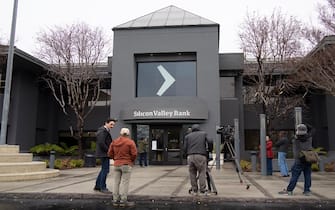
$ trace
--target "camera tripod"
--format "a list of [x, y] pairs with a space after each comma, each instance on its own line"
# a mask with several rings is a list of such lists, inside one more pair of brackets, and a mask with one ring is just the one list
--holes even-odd
[[[246, 183], [242, 178], [243, 173], [239, 162], [237, 158], [236, 157], [236, 153], [234, 148], [231, 142], [231, 138], [230, 140], [224, 140], [223, 147], [223, 149], [225, 145], [226, 145], [231, 156], [234, 160], [236, 168], [236, 171], [238, 175], [239, 179], [239, 180], [241, 184], [245, 182]], [[250, 184], [247, 183], [246, 186], [247, 191], [250, 187]]]

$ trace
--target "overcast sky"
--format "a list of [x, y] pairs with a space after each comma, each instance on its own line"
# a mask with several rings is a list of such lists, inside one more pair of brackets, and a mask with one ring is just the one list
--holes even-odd
[[[310, 23], [317, 24], [317, 3], [324, 3], [324, 0], [235, 0], [231, 1], [225, 0], [118, 0], [18, 0], [19, 3], [16, 30], [16, 39], [15, 46], [29, 53], [34, 54], [36, 41], [36, 33], [43, 29], [56, 25], [62, 25], [80, 22], [84, 22], [92, 26], [98, 26], [104, 28], [105, 32], [112, 37], [112, 28], [126, 22], [171, 5], [176, 6], [187, 11], [203, 17], [220, 24], [220, 52], [241, 52], [238, 35], [239, 28], [247, 13], [255, 11], [262, 15], [270, 15], [274, 8], [280, 8], [285, 15], [294, 16], [306, 23]], [[0, 0], [0, 36], [4, 42], [9, 41], [14, 0]]]

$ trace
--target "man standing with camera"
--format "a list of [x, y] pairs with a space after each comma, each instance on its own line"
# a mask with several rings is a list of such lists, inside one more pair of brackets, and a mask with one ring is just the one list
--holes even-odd
[[279, 192], [279, 194], [288, 195], [293, 195], [293, 191], [295, 188], [299, 177], [302, 172], [303, 172], [304, 176], [304, 189], [303, 193], [305, 196], [309, 196], [311, 192], [310, 193], [311, 181], [311, 163], [306, 161], [305, 158], [300, 156], [302, 150], [312, 150], [312, 131], [309, 135], [308, 130], [306, 125], [304, 124], [298, 124], [296, 130], [296, 135], [293, 143], [294, 145], [294, 152], [293, 150], [295, 161], [291, 169], [292, 173], [292, 176], [288, 185], [287, 188], [282, 191]]
[[[201, 195], [207, 195], [206, 184], [206, 179], [207, 157], [207, 151], [209, 140], [205, 131], [201, 131], [199, 124], [194, 124], [192, 127], [192, 132], [185, 136], [184, 147], [184, 152], [187, 156], [187, 160], [189, 167], [189, 172], [191, 187], [190, 193], [193, 195], [197, 195], [199, 190]], [[198, 187], [197, 174], [199, 178], [199, 185]]]

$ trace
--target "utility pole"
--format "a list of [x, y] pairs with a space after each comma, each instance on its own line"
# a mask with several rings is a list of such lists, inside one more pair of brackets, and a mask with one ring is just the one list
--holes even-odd
[[14, 55], [14, 42], [15, 38], [16, 20], [17, 14], [18, 0], [14, 0], [13, 15], [12, 19], [11, 32], [10, 39], [10, 43], [8, 51], [7, 63], [6, 72], [5, 88], [3, 106], [2, 116], [1, 125], [1, 130], [0, 145], [6, 144], [7, 131], [8, 117], [10, 101], [11, 84], [12, 78], [13, 59]]

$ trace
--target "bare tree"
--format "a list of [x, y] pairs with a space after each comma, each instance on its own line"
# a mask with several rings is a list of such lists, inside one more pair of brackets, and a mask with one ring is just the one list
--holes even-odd
[[320, 2], [317, 7], [319, 23], [319, 26], [305, 26], [305, 38], [315, 46], [304, 58], [304, 59], [297, 63], [296, 72], [291, 78], [291, 83], [298, 87], [304, 87], [310, 91], [320, 90], [328, 94], [335, 96], [335, 68], [334, 64], [335, 56], [335, 0], [324, 0], [322, 4]]
[[318, 44], [325, 36], [335, 34], [335, 0], [324, 0], [324, 3], [318, 3], [317, 6], [318, 18], [320, 25], [316, 26], [305, 26], [304, 30], [305, 38], [314, 46]]
[[56, 26], [47, 30], [40, 32], [37, 39], [39, 43], [39, 50], [38, 54], [40, 58], [45, 60], [50, 63], [48, 71], [42, 78], [50, 89], [54, 97], [60, 106], [63, 112], [69, 119], [72, 114], [76, 116], [75, 130], [73, 130], [73, 126], [70, 121], [70, 130], [72, 135], [78, 142], [79, 150], [79, 154], [83, 156], [82, 143], [83, 130], [86, 117], [90, 114], [93, 109], [95, 104], [99, 98], [100, 88], [100, 79], [96, 71], [97, 64], [107, 57], [108, 49], [108, 42], [102, 29], [98, 28], [92, 28], [84, 23], [62, 26]]
[[261, 104], [263, 112], [267, 117], [268, 127], [271, 131], [271, 124], [272, 120], [287, 116], [289, 110], [298, 104], [304, 103], [302, 97], [295, 97], [291, 94], [290, 87], [286, 79], [291, 69], [294, 58], [301, 55], [301, 22], [292, 16], [288, 17], [282, 14], [280, 10], [275, 9], [270, 17], [261, 16], [256, 13], [250, 14], [248, 13], [244, 23], [239, 34], [241, 40], [241, 44], [247, 59], [244, 72], [245, 94], [246, 103]]
[[297, 86], [303, 86], [311, 92], [318, 90], [324, 91], [325, 93], [330, 95], [335, 96], [335, 62], [334, 64], [335, 56], [335, 36], [326, 36], [315, 48], [311, 53], [310, 53], [302, 60], [298, 63], [296, 70], [296, 74], [292, 75], [291, 79], [293, 84]]

